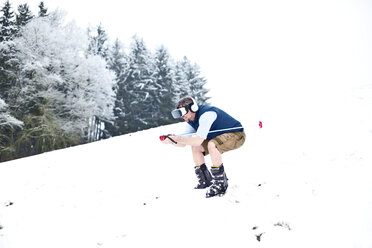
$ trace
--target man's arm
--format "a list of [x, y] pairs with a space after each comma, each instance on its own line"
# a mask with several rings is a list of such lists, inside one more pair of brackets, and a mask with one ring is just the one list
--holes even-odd
[[169, 137], [178, 143], [176, 144], [169, 139], [167, 139], [168, 144], [172, 144], [179, 147], [182, 147], [186, 145], [195, 146], [200, 146], [207, 137], [209, 131], [213, 123], [216, 119], [217, 115], [214, 111], [210, 111], [205, 113], [200, 117], [199, 124], [200, 124], [195, 136], [191, 137], [171, 136]]
[[199, 125], [198, 129], [196, 133], [196, 136], [206, 139], [210, 130], [212, 125], [217, 118], [217, 113], [213, 111], [208, 111], [201, 115], [199, 121]]
[[166, 139], [168, 140], [174, 145], [179, 147], [183, 147], [187, 145], [194, 146], [200, 146], [205, 139], [202, 138], [197, 136], [193, 137], [188, 137], [174, 136], [170, 136], [170, 138], [174, 140], [178, 144], [173, 143], [170, 139]]

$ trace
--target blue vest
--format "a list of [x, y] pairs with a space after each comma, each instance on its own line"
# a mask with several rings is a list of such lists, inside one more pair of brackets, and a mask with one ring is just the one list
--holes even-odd
[[214, 132], [210, 132], [206, 138], [210, 140], [224, 133], [236, 132], [240, 132], [244, 131], [244, 129], [240, 122], [238, 121], [222, 110], [216, 107], [209, 106], [203, 105], [199, 105], [199, 110], [196, 112], [194, 121], [191, 121], [187, 123], [192, 126], [195, 130], [197, 130], [199, 126], [199, 120], [201, 115], [206, 112], [211, 111], [215, 112], [217, 113], [217, 117], [215, 121], [213, 123], [210, 129], [210, 131], [240, 127], [242, 128], [238, 129], [229, 130]]

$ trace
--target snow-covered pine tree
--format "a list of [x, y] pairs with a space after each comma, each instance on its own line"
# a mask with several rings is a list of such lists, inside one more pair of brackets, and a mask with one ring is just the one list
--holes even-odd
[[206, 94], [210, 91], [204, 87], [207, 82], [207, 80], [203, 77], [201, 76], [200, 67], [196, 63], [192, 63], [189, 61], [187, 61], [185, 69], [185, 73], [187, 81], [189, 82], [190, 88], [190, 95], [194, 97], [194, 98], [198, 103], [199, 104], [206, 104], [207, 100], [210, 99]]
[[154, 85], [155, 78], [154, 77], [154, 62], [150, 52], [145, 45], [144, 40], [134, 35], [129, 54], [129, 67], [125, 74], [125, 80], [123, 84], [123, 106], [122, 115], [124, 116], [126, 125], [119, 127], [119, 133], [122, 134], [142, 130], [148, 128], [153, 127], [153, 123], [150, 123], [154, 115], [158, 114], [154, 105], [153, 94], [154, 96], [157, 89]]
[[191, 89], [190, 91], [190, 86], [185, 74], [185, 61], [188, 61], [186, 57], [184, 57], [182, 61], [177, 61], [175, 65], [175, 83], [174, 87], [175, 91], [173, 102], [178, 102], [180, 98], [190, 95]]
[[14, 98], [11, 94], [10, 90], [12, 86], [16, 84], [16, 77], [17, 71], [18, 61], [15, 56], [15, 47], [14, 42], [11, 41], [16, 33], [16, 27], [14, 15], [11, 5], [7, 0], [4, 5], [0, 11], [0, 75], [0, 97], [8, 103], [12, 105], [11, 102]]
[[114, 111], [115, 121], [112, 123], [107, 123], [106, 128], [111, 136], [115, 136], [120, 135], [119, 128], [124, 127], [128, 125], [127, 121], [125, 117], [124, 106], [124, 102], [125, 94], [124, 85], [126, 80], [127, 74], [129, 67], [129, 58], [125, 53], [123, 44], [117, 39], [111, 48], [109, 49], [107, 59], [108, 64], [108, 68], [115, 73], [116, 80], [116, 84], [115, 93], [116, 94]]
[[94, 55], [98, 55], [106, 59], [109, 47], [108, 41], [108, 37], [106, 32], [102, 25], [101, 23], [92, 33], [90, 28], [88, 29], [89, 39], [89, 43], [88, 52]]
[[41, 1], [38, 6], [39, 8], [38, 16], [40, 17], [44, 17], [48, 16], [47, 11], [48, 13], [48, 10], [45, 6], [44, 2], [42, 1]]
[[8, 104], [6, 104], [4, 100], [0, 98], [0, 127], [9, 126], [16, 126], [21, 127], [23, 124], [23, 122], [18, 120], [14, 117], [8, 112]]
[[13, 135], [17, 129], [21, 129], [23, 126], [23, 122], [15, 118], [10, 114], [8, 110], [8, 106], [3, 99], [0, 98], [0, 162], [8, 160], [12, 158], [12, 153], [14, 153], [14, 139]]
[[14, 42], [10, 40], [6, 41], [0, 42], [0, 97], [9, 104], [11, 105], [14, 100], [15, 96], [13, 95], [14, 91], [10, 91], [16, 84], [17, 80], [18, 68], [19, 62], [15, 54], [16, 52], [16, 48]]
[[108, 53], [107, 60], [109, 69], [113, 71], [115, 74], [116, 78], [123, 78], [123, 74], [128, 68], [128, 59], [124, 51], [124, 47], [122, 43], [117, 39], [116, 39], [113, 45], [108, 49]]
[[34, 16], [30, 10], [28, 5], [27, 3], [25, 4], [20, 4], [18, 7], [18, 15], [16, 12], [16, 20], [17, 30], [19, 31], [21, 27], [26, 25]]
[[0, 42], [5, 41], [12, 39], [12, 38], [16, 32], [16, 27], [14, 18], [15, 16], [10, 3], [9, 0], [7, 0], [4, 5], [0, 10], [2, 14], [0, 17]]
[[176, 104], [175, 99], [175, 91], [176, 93], [175, 84], [175, 71], [168, 51], [163, 45], [156, 50], [155, 55], [155, 72], [154, 76], [156, 81], [155, 82], [155, 86], [159, 89], [156, 91], [157, 95], [153, 98], [157, 107], [157, 121], [158, 125], [164, 125], [176, 122], [171, 116], [171, 112], [174, 108]]
[[186, 56], [178, 63], [177, 70], [178, 90], [178, 95], [183, 96], [189, 95], [193, 97], [199, 104], [206, 104], [209, 98], [206, 94], [210, 91], [204, 87], [208, 80], [201, 76], [200, 67], [195, 63], [191, 63]]

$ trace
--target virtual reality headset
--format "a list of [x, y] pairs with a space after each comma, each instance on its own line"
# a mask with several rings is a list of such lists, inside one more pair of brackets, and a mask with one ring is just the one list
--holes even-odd
[[188, 97], [191, 98], [192, 102], [187, 105], [183, 107], [175, 109], [171, 113], [174, 119], [180, 118], [186, 114], [187, 114], [188, 110], [192, 111], [191, 112], [195, 113], [197, 112], [199, 108], [196, 101], [192, 97]]
[[173, 118], [178, 119], [176, 118], [180, 118], [186, 114], [187, 114], [188, 110], [188, 108], [186, 107], [181, 107], [183, 108], [174, 109], [171, 113], [173, 117]]

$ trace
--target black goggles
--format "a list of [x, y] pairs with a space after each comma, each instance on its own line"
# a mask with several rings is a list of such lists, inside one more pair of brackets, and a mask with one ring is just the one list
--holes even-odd
[[179, 108], [172, 111], [171, 113], [173, 117], [173, 118], [178, 119], [176, 118], [180, 118], [186, 114], [187, 114], [188, 110], [186, 107], [181, 107], [183, 108]]

